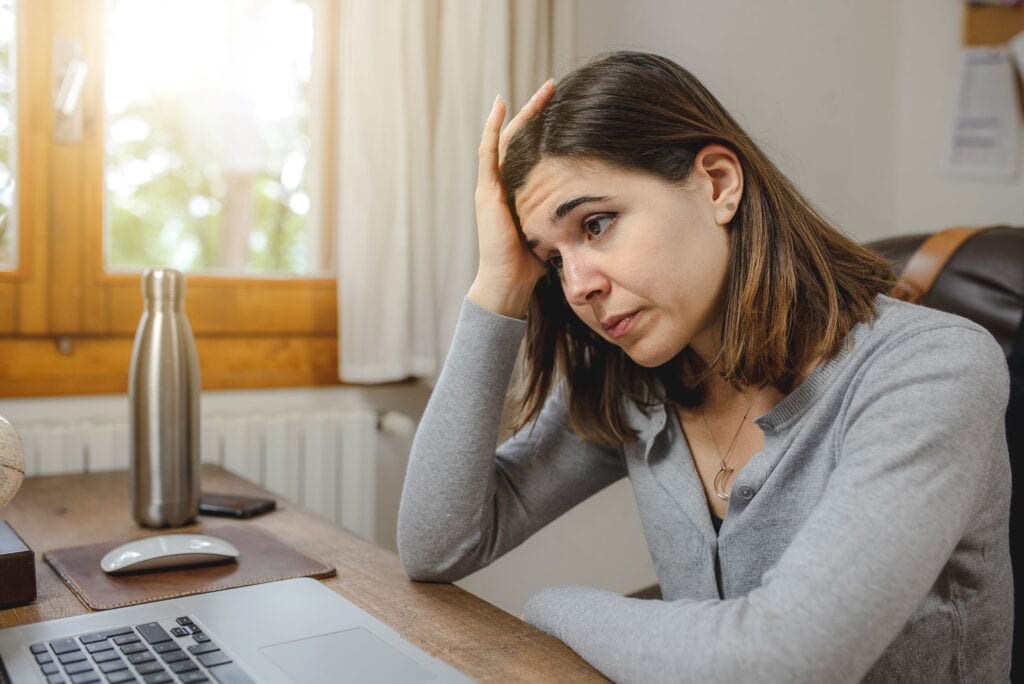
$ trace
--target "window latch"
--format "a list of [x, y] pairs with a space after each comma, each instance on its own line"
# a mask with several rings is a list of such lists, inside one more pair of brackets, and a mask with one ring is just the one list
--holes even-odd
[[82, 109], [80, 105], [82, 93], [88, 71], [88, 65], [81, 57], [81, 44], [79, 40], [56, 37], [54, 45], [55, 87], [54, 104], [54, 138], [60, 144], [75, 144], [82, 141]]

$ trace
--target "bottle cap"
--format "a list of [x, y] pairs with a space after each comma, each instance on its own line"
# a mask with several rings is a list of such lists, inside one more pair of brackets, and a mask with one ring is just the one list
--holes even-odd
[[147, 269], [142, 276], [142, 290], [144, 299], [148, 301], [161, 301], [178, 302], [183, 301], [185, 292], [185, 275], [179, 271], [171, 269]]

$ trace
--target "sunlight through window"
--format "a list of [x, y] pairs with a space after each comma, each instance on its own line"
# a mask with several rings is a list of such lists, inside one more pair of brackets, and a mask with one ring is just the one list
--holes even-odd
[[107, 117], [105, 254], [107, 271], [123, 271], [163, 265], [194, 272], [265, 275], [314, 275], [322, 262], [318, 199], [309, 191], [319, 171], [311, 153], [318, 132], [311, 129], [311, 111], [320, 105], [314, 83], [314, 10], [309, 1], [296, 0], [113, 0], [109, 5], [105, 87]]
[[16, 31], [15, 0], [0, 0], [0, 270], [11, 270], [17, 266], [16, 179], [16, 105], [15, 92], [16, 74], [14, 57], [16, 53], [15, 39]]

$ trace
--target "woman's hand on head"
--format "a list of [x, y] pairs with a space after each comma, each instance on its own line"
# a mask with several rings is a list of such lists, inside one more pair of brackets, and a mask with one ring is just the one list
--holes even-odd
[[524, 244], [516, 229], [501, 181], [500, 170], [509, 141], [519, 128], [547, 104], [554, 92], [554, 82], [550, 80], [543, 84], [502, 132], [501, 125], [506, 115], [506, 104], [498, 96], [484, 126], [479, 152], [478, 180], [475, 197], [480, 259], [476, 278], [467, 296], [475, 304], [499, 314], [521, 318], [525, 317], [531, 295], [536, 283], [545, 271], [545, 265]]

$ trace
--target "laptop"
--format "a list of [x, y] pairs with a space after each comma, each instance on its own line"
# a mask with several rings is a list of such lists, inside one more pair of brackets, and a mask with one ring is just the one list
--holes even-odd
[[217, 684], [382, 682], [390, 684], [470, 682], [463, 674], [412, 645], [394, 631], [316, 580], [299, 578], [219, 591], [9, 628], [0, 630], [0, 684], [44, 683], [53, 684], [129, 683], [202, 682]]

